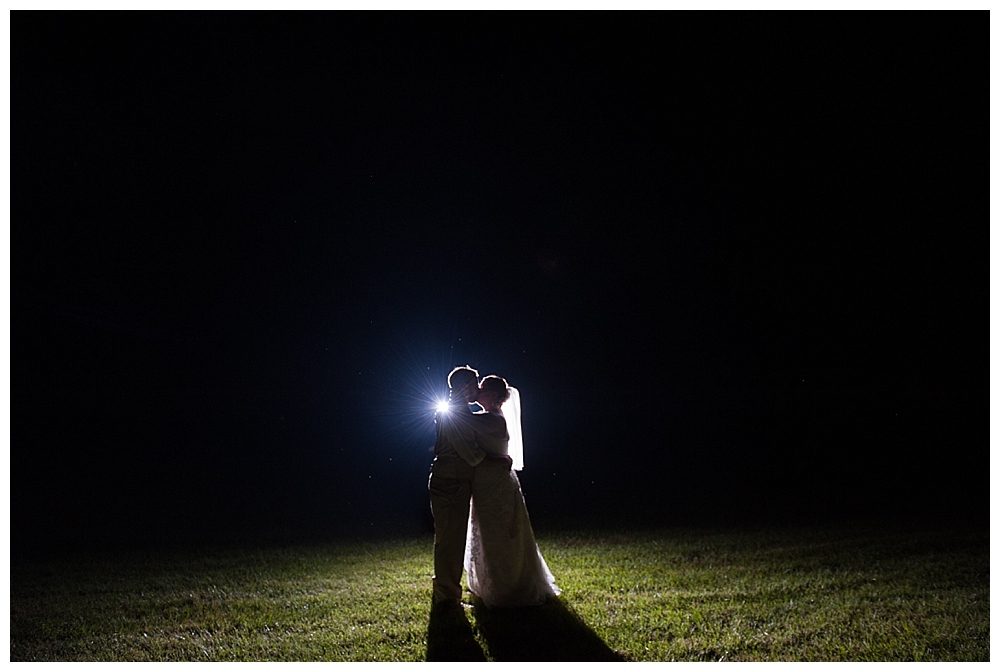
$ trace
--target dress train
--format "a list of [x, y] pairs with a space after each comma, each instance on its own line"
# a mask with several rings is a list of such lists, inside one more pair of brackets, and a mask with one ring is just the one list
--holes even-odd
[[465, 566], [470, 591], [481, 599], [488, 608], [540, 605], [550, 595], [558, 595], [562, 592], [554, 582], [554, 578], [537, 546], [516, 472], [501, 468], [478, 469], [474, 481], [465, 555]]

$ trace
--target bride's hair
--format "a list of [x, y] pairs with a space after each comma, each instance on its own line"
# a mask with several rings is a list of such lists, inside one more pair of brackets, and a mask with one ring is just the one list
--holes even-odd
[[480, 384], [480, 388], [485, 391], [495, 392], [498, 396], [499, 401], [502, 405], [510, 396], [509, 386], [506, 380], [496, 375], [490, 375], [483, 378]]
[[455, 388], [456, 386], [461, 387], [467, 384], [478, 384], [479, 372], [467, 365], [456, 367], [452, 370], [447, 378], [449, 389]]

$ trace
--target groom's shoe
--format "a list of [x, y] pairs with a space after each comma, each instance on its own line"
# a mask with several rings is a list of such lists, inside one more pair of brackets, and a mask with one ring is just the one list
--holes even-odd
[[461, 602], [454, 600], [445, 600], [432, 604], [431, 617], [442, 624], [454, 624], [466, 619], [465, 610]]
[[443, 597], [436, 595], [431, 597], [431, 604], [435, 609], [452, 607], [460, 605], [462, 602], [461, 598], [455, 597]]

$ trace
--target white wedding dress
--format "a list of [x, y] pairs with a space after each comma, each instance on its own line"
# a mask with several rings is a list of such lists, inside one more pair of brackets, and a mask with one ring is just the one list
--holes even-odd
[[501, 464], [480, 466], [476, 471], [465, 554], [465, 566], [469, 590], [481, 599], [488, 608], [539, 605], [550, 595], [558, 595], [562, 591], [554, 584], [554, 579], [537, 546], [516, 472], [523, 464], [520, 439], [519, 404], [516, 390], [512, 389], [512, 399], [502, 409], [502, 414], [479, 414], [485, 437], [483, 448], [492, 453], [507, 454], [509, 445], [515, 469], [508, 470]]

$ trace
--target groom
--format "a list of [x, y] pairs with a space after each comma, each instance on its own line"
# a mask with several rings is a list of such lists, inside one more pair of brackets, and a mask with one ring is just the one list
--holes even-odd
[[[475, 402], [479, 392], [478, 371], [463, 365], [452, 370], [448, 377], [450, 395], [448, 411], [437, 415], [437, 437], [434, 448], [435, 456], [431, 469], [429, 484], [431, 507], [435, 525], [433, 599], [435, 605], [461, 603], [461, 583], [473, 480], [476, 468], [489, 456], [480, 446], [477, 436], [481, 419], [471, 412], [470, 405]], [[510, 460], [505, 456], [491, 456], [490, 462], [503, 460], [510, 469]]]

